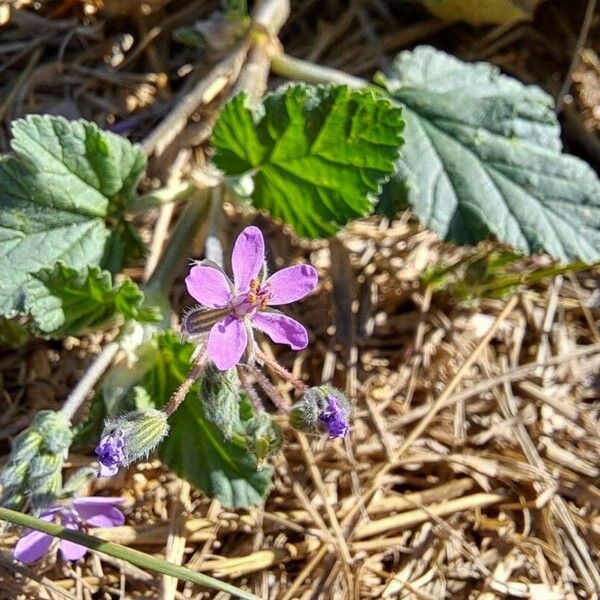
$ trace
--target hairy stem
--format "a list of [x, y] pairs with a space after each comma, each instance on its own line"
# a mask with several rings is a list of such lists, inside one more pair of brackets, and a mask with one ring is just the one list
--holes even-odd
[[278, 375], [283, 379], [291, 384], [295, 388], [297, 392], [302, 393], [305, 391], [307, 386], [301, 381], [297, 379], [286, 369], [275, 360], [259, 349], [255, 347], [255, 353], [258, 359], [264, 364], [268, 366]]
[[289, 402], [285, 399], [279, 391], [264, 374], [260, 369], [258, 369], [253, 365], [242, 365], [242, 367], [251, 372], [258, 384], [277, 408], [285, 413], [289, 413], [291, 409]]
[[200, 377], [205, 368], [207, 360], [207, 356], [206, 351], [202, 350], [195, 361], [193, 366], [186, 378], [172, 395], [164, 409], [165, 414], [169, 417], [174, 413], [186, 397], [195, 381]]
[[77, 531], [5, 508], [0, 508], [0, 519], [13, 524], [29, 528], [84, 546], [90, 549], [127, 562], [141, 568], [172, 576], [184, 581], [189, 581], [208, 588], [222, 591], [246, 600], [261, 600], [257, 596], [214, 578], [168, 562], [167, 561], [115, 543], [105, 541], [100, 538]]

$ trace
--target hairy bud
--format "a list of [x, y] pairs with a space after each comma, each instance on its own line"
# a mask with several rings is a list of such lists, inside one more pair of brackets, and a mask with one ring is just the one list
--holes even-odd
[[330, 386], [310, 387], [303, 395], [300, 401], [293, 406], [290, 415], [290, 425], [299, 430], [309, 432], [326, 432], [330, 438], [345, 437], [349, 427], [349, 418], [353, 409], [352, 404], [342, 392]]
[[226, 439], [230, 439], [236, 426], [240, 424], [239, 409], [240, 399], [238, 378], [234, 368], [227, 371], [220, 371], [213, 365], [209, 363], [206, 367], [200, 388], [199, 396], [206, 419], [220, 429]]
[[126, 466], [148, 455], [167, 435], [169, 428], [166, 414], [162, 411], [150, 408], [130, 412], [114, 419], [107, 419], [101, 439], [95, 451], [100, 465], [100, 476], [105, 477], [115, 475], [121, 466]]
[[72, 440], [71, 424], [64, 416], [57, 412], [45, 410], [38, 413], [30, 426], [15, 438], [9, 461], [0, 474], [0, 484], [1, 490], [0, 505], [19, 509], [29, 496], [33, 509], [37, 511], [54, 502], [60, 493], [62, 484], [62, 468]]

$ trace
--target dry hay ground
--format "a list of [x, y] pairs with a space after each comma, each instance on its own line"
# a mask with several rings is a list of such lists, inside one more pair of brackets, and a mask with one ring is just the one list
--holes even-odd
[[[283, 352], [278, 358], [309, 382], [332, 381], [358, 400], [350, 437], [333, 442], [296, 435], [281, 421], [286, 440], [283, 452], [274, 459], [275, 485], [263, 508], [227, 511], [170, 474], [156, 461], [140, 464], [111, 480], [95, 485], [91, 493], [121, 494], [126, 498], [127, 526], [93, 533], [231, 581], [267, 599], [332, 598], [592, 598], [600, 588], [599, 388], [600, 338], [594, 272], [548, 278], [504, 298], [459, 302], [448, 290], [433, 291], [421, 283], [426, 269], [462, 260], [473, 253], [441, 245], [432, 233], [420, 230], [408, 213], [391, 223], [379, 218], [357, 222], [334, 241], [304, 245], [261, 217], [275, 259], [308, 258], [321, 270], [321, 287], [297, 311], [315, 338], [310, 348], [296, 355]], [[173, 86], [191, 56], [152, 28], [157, 21], [167, 33], [182, 22], [205, 15], [215, 3], [147, 2], [148, 14], [125, 15], [113, 1], [92, 20], [71, 21], [83, 2], [45, 2], [37, 14], [24, 7], [0, 45], [13, 44], [0, 66], [5, 95], [0, 114], [6, 120], [33, 110], [69, 111], [106, 124], [128, 118], [133, 138], [144, 138], [173, 100]], [[34, 567], [14, 566], [10, 554], [16, 536], [11, 531], [0, 538], [0, 598], [225, 598], [95, 554], [71, 566], [51, 558]], [[104, 340], [100, 335], [57, 342], [36, 342], [21, 349], [0, 351], [0, 443], [6, 457], [10, 438], [27, 425], [36, 409], [58, 407]], [[303, 44], [301, 32], [314, 26], [315, 2], [303, 2], [287, 30], [292, 53], [326, 61], [360, 74], [374, 69], [383, 58], [446, 27], [427, 19], [388, 33], [377, 12], [386, 2], [367, 3], [367, 22], [360, 12], [321, 29], [315, 45]], [[526, 63], [530, 56], [502, 43], [504, 31], [480, 43], [499, 64], [516, 54]], [[202, 114], [187, 127], [178, 148], [192, 145], [202, 131]], [[358, 54], [345, 34], [359, 16], [364, 40]], [[543, 257], [521, 261], [512, 270], [519, 275], [546, 263]], [[136, 41], [119, 59], [120, 44], [129, 26]], [[380, 32], [381, 46], [365, 43], [371, 26]], [[230, 209], [230, 237], [241, 224], [241, 216]], [[457, 47], [472, 34], [456, 25]], [[71, 466], [89, 464], [91, 457], [71, 455]], [[159, 160], [150, 165], [157, 177], [165, 176]], [[153, 221], [139, 223], [151, 240]], [[116, 57], [114, 69], [105, 69], [106, 56]], [[180, 283], [173, 294], [177, 303], [184, 295]], [[70, 85], [68, 98], [57, 89]], [[141, 278], [143, 265], [130, 273]]]

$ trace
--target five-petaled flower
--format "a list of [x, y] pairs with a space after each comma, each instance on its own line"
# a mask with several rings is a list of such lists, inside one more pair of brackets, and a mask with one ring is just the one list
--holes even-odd
[[182, 324], [184, 334], [193, 337], [205, 332], [210, 326], [206, 349], [208, 356], [220, 370], [227, 370], [239, 363], [249, 343], [251, 351], [253, 342], [252, 327], [260, 330], [277, 343], [285, 343], [295, 350], [301, 350], [308, 345], [308, 335], [303, 324], [269, 307], [287, 304], [303, 298], [316, 288], [318, 277], [316, 270], [311, 265], [297, 265], [285, 268], [266, 278], [265, 251], [262, 233], [257, 227], [251, 226], [242, 230], [235, 242], [232, 254], [233, 283], [216, 264], [205, 260], [193, 267], [185, 281], [188, 293], [201, 304], [202, 308], [190, 311]]
[[[124, 500], [118, 497], [76, 497], [65, 504], [46, 509], [39, 514], [41, 519], [48, 522], [56, 521], [68, 529], [79, 530], [86, 526], [99, 527], [111, 527], [123, 525], [125, 518], [123, 514], [116, 506]], [[27, 564], [31, 564], [40, 558], [49, 550], [54, 538], [48, 534], [30, 529], [17, 543], [13, 552], [15, 558]], [[67, 560], [76, 560], [84, 556], [88, 549], [82, 545], [66, 540], [61, 540], [58, 545], [62, 556]]]

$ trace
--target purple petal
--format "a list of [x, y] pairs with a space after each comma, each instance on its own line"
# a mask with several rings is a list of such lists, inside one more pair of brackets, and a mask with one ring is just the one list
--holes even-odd
[[228, 370], [237, 364], [240, 360], [248, 343], [248, 336], [245, 325], [242, 321], [230, 316], [224, 319], [213, 326], [210, 332], [207, 343], [207, 352], [209, 357], [220, 370]]
[[300, 350], [305, 348], [308, 344], [308, 335], [304, 326], [295, 320], [281, 313], [275, 312], [258, 312], [252, 318], [252, 322], [253, 326], [268, 335], [274, 342], [287, 344], [294, 350]]
[[225, 274], [220, 270], [212, 266], [200, 265], [196, 265], [190, 270], [190, 274], [186, 277], [185, 281], [188, 292], [192, 297], [203, 305], [212, 308], [222, 308], [227, 305], [232, 295], [230, 284]]
[[335, 438], [344, 437], [348, 430], [348, 416], [347, 411], [342, 408], [334, 396], [330, 395], [327, 398], [327, 405], [318, 417], [319, 422], [326, 430], [331, 438]]
[[254, 226], [249, 226], [242, 230], [235, 241], [231, 259], [235, 285], [238, 292], [244, 292], [249, 289], [250, 283], [253, 279], [257, 278], [265, 261], [264, 239], [261, 230]]
[[269, 294], [269, 305], [279, 305], [291, 303], [304, 297], [311, 293], [316, 288], [318, 281], [318, 275], [316, 269], [309, 265], [302, 264], [288, 267], [276, 272], [268, 278], [264, 285], [267, 289]]
[[118, 497], [82, 497], [73, 499], [73, 506], [83, 521], [95, 527], [111, 527], [123, 525], [125, 521], [125, 516], [115, 505], [123, 502], [123, 499]]
[[100, 464], [99, 477], [109, 477], [114, 476], [125, 462], [125, 458], [124, 447], [125, 443], [122, 434], [111, 432], [102, 437], [98, 445], [95, 450], [96, 455]]
[[13, 551], [13, 555], [16, 559], [21, 561], [26, 564], [30, 564], [36, 561], [44, 555], [49, 549], [53, 539], [51, 535], [36, 531], [32, 531], [19, 539]]
[[67, 540], [61, 540], [59, 544], [59, 549], [64, 559], [71, 561], [75, 561], [83, 557], [87, 553], [88, 549], [86, 547]]

